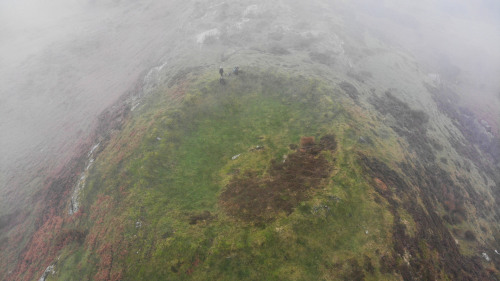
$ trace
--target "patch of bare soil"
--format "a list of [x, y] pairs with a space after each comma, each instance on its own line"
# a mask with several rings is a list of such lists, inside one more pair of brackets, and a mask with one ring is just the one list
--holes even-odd
[[[436, 212], [432, 197], [432, 189], [428, 185], [433, 182], [432, 176], [419, 182], [411, 176], [407, 175], [413, 184], [417, 184], [419, 188], [414, 188], [405, 181], [402, 176], [377, 159], [368, 157], [360, 154], [360, 161], [367, 175], [372, 179], [376, 192], [387, 200], [390, 210], [394, 216], [393, 235], [394, 250], [393, 254], [382, 256], [380, 260], [382, 272], [397, 272], [406, 280], [445, 280], [445, 275], [452, 280], [496, 280], [494, 275], [490, 273], [481, 265], [479, 257], [466, 257], [461, 254], [457, 244], [442, 220]], [[412, 216], [416, 226], [416, 233], [410, 237], [397, 209], [402, 208]], [[412, 172], [422, 178], [426, 178], [426, 173]], [[417, 198], [421, 199], [423, 206], [417, 202]]]
[[290, 214], [299, 203], [308, 197], [308, 191], [321, 186], [324, 179], [328, 177], [332, 169], [332, 165], [319, 153], [323, 150], [332, 151], [336, 149], [336, 143], [334, 135], [326, 135], [320, 139], [319, 143], [314, 142], [314, 138], [302, 138], [300, 147], [283, 161], [273, 160], [268, 172], [269, 177], [259, 179], [254, 171], [247, 172], [243, 175], [236, 175], [230, 182], [220, 196], [220, 203], [227, 213], [242, 220], [256, 222], [264, 222], [272, 220], [276, 214], [283, 211]]

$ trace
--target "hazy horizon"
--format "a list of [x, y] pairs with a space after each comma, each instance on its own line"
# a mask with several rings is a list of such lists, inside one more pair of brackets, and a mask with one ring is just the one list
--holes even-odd
[[[179, 42], [194, 42], [196, 35], [183, 30], [195, 30], [201, 27], [190, 27], [190, 19], [169, 12], [172, 7], [184, 6], [180, 10], [194, 9], [190, 2], [179, 1], [166, 4], [150, 0], [138, 3], [131, 1], [53, 1], [46, 3], [34, 0], [15, 1], [5, 0], [0, 3], [0, 81], [2, 85], [0, 92], [0, 144], [2, 148], [0, 169], [3, 173], [0, 183], [6, 183], [11, 179], [13, 171], [22, 171], [28, 168], [26, 159], [56, 158], [73, 149], [78, 139], [87, 137], [97, 115], [137, 83], [148, 69], [163, 62]], [[354, 1], [317, 1], [302, 5], [313, 10], [317, 7], [329, 7], [310, 24], [319, 26], [324, 18], [339, 10], [344, 24], [343, 35], [349, 37], [359, 36], [348, 32], [364, 30], [374, 34], [388, 45], [414, 55], [422, 70], [439, 74], [462, 90], [464, 100], [493, 112], [498, 104], [500, 68], [500, 3], [491, 0], [478, 2], [445, 0], [437, 1], [377, 1]], [[197, 2], [199, 7], [223, 4], [224, 2]], [[276, 3], [277, 7], [297, 4], [291, 3]]]

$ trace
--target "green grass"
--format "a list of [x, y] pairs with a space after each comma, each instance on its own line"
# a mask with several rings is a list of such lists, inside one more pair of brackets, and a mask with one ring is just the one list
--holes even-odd
[[[113, 137], [92, 168], [82, 201], [86, 213], [73, 224], [89, 229], [87, 241], [76, 250], [63, 252], [55, 278], [67, 280], [92, 280], [97, 273], [111, 276], [120, 270], [125, 280], [334, 280], [350, 276], [342, 266], [347, 259], [356, 259], [363, 265], [363, 254], [372, 258], [376, 271], [364, 274], [368, 281], [383, 278], [378, 271], [378, 258], [375, 253], [388, 251], [392, 218], [389, 212], [372, 200], [372, 190], [366, 182], [356, 161], [357, 139], [351, 128], [356, 121], [340, 104], [340, 100], [328, 86], [311, 79], [284, 76], [270, 73], [257, 74], [249, 72], [237, 77], [232, 77], [225, 86], [219, 85], [215, 76], [207, 75], [192, 81], [181, 104], [167, 98], [174, 89], [166, 89], [152, 96], [139, 110], [135, 111], [122, 130]], [[334, 133], [339, 141], [338, 153], [325, 155], [336, 169], [332, 176], [290, 215], [278, 214], [273, 222], [256, 224], [242, 221], [229, 217], [219, 208], [218, 197], [236, 169], [257, 171], [264, 178], [271, 159], [279, 159], [291, 152], [288, 144], [298, 144], [301, 136], [320, 136]], [[210, 211], [212, 219], [189, 225], [189, 217]], [[107, 243], [111, 245], [112, 266], [103, 263]], [[266, 148], [261, 151], [250, 151], [258, 145]], [[89, 237], [97, 237], [95, 244], [89, 243]], [[383, 276], [386, 281], [394, 277]]]

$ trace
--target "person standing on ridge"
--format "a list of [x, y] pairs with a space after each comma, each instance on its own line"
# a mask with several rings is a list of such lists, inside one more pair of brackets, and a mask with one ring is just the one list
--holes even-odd
[[220, 76], [219, 83], [223, 85], [225, 84], [225, 82], [223, 76], [224, 71], [223, 70], [222, 66], [220, 66], [219, 70]]

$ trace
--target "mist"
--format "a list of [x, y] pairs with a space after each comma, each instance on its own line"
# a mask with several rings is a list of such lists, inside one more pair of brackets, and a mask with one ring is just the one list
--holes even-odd
[[[500, 4], [494, 0], [474, 1], [356, 1], [316, 1], [304, 3], [297, 1], [282, 1], [270, 4], [259, 1], [240, 1], [228, 3], [220, 1], [116, 1], [69, 1], [5, 0], [0, 3], [0, 128], [1, 163], [0, 168], [0, 192], [23, 192], [21, 186], [31, 186], [36, 190], [46, 173], [67, 162], [83, 140], [88, 139], [95, 125], [97, 116], [127, 91], [132, 91], [151, 68], [160, 65], [169, 65], [193, 55], [191, 63], [214, 67], [220, 63], [222, 54], [268, 46], [270, 42], [242, 39], [231, 44], [206, 46], [196, 41], [200, 34], [212, 28], [229, 29], [215, 22], [204, 24], [205, 16], [218, 12], [219, 6], [229, 10], [234, 6], [257, 5], [265, 10], [264, 20], [271, 21], [279, 17], [288, 29], [306, 23], [302, 29], [313, 28], [324, 34], [340, 34], [341, 40], [364, 41], [362, 33], [367, 31], [396, 52], [410, 52], [415, 58], [422, 72], [438, 74], [441, 80], [458, 87], [465, 103], [473, 103], [493, 116], [489, 122], [498, 122], [498, 105], [500, 66]], [[328, 25], [322, 21], [326, 19], [341, 19], [342, 24]], [[263, 30], [254, 30], [257, 34], [277, 27], [272, 24]], [[241, 16], [243, 10], [231, 16]]]
[[[474, 215], [482, 203], [488, 211], [498, 202], [492, 191], [498, 184], [494, 169], [483, 173], [479, 165], [475, 168], [472, 157], [482, 137], [490, 144], [498, 140], [500, 122], [500, 2], [496, 0], [427, 0], [417, 1], [403, 0], [314, 0], [310, 1], [218, 0], [184, 1], [132, 0], [0, 0], [0, 247], [9, 260], [0, 258], [0, 274], [22, 274], [25, 266], [38, 273], [46, 264], [29, 265], [19, 259], [31, 241], [31, 235], [59, 209], [61, 221], [75, 214], [73, 200], [78, 203], [78, 192], [85, 187], [85, 176], [94, 160], [94, 149], [104, 149], [106, 140], [100, 147], [102, 114], [122, 106], [131, 119], [135, 113], [130, 103], [123, 107], [125, 97], [134, 97], [137, 106], [146, 95], [179, 85], [200, 74], [216, 77], [211, 89], [218, 93], [219, 66], [223, 66], [227, 75], [234, 66], [239, 66], [241, 73], [262, 70], [262, 82], [266, 73], [283, 73], [292, 77], [317, 79], [332, 87], [327, 97], [332, 109], [336, 104], [368, 116], [361, 127], [345, 129], [339, 140], [354, 131], [372, 127], [373, 139], [353, 133], [352, 142], [363, 150], [374, 150], [397, 143], [394, 154], [431, 154], [432, 164], [426, 172], [440, 166], [451, 169], [449, 182], [443, 181], [443, 194], [462, 199], [468, 196], [453, 196], [451, 182], [465, 180], [474, 200], [446, 205], [451, 215], [458, 210]], [[488, 236], [489, 221], [485, 216], [475, 221], [479, 241]], [[401, 127], [407, 135], [398, 135], [391, 123], [405, 114], [417, 117]], [[403, 113], [390, 115], [376, 108], [377, 102], [389, 108], [395, 104], [404, 109]], [[444, 92], [453, 94], [441, 98], [454, 110], [450, 113], [440, 108], [436, 97]], [[338, 114], [326, 110], [320, 114], [332, 121]], [[131, 229], [138, 231], [143, 222], [131, 220]], [[428, 131], [426, 138], [412, 143], [411, 138]], [[473, 196], [476, 189], [486, 194], [482, 201]], [[104, 131], [121, 137], [118, 127]], [[466, 119], [468, 127], [459, 128], [459, 117]], [[428, 160], [417, 155], [415, 167]], [[130, 140], [125, 136], [117, 142], [116, 148]], [[70, 174], [59, 183], [62, 171]], [[245, 76], [228, 77], [228, 83]], [[361, 236], [369, 235], [368, 229], [362, 229]], [[393, 90], [394, 95], [388, 94], [385, 101], [381, 96]], [[11, 243], [14, 236], [22, 244]], [[353, 119], [346, 127], [361, 121]], [[421, 131], [410, 132], [414, 125]], [[384, 136], [375, 132], [382, 127]], [[153, 135], [153, 142], [162, 138]], [[469, 184], [467, 175], [474, 175]], [[472, 205], [474, 212], [464, 208]], [[331, 203], [340, 202], [337, 196]], [[349, 153], [358, 153], [349, 147]]]
[[4, 1], [0, 3], [0, 84], [0, 129], [2, 133], [0, 138], [1, 152], [0, 178], [1, 190], [18, 193], [17, 198], [23, 198], [28, 189], [38, 189], [47, 173], [68, 162], [75, 151], [92, 133], [98, 114], [115, 102], [118, 97], [133, 88], [145, 71], [161, 61], [166, 49], [173, 46], [169, 42], [169, 36], [174, 29], [176, 16], [168, 16], [172, 7], [178, 7], [182, 4], [174, 1], [166, 3], [123, 1], [52, 1], [48, 2], [34, 1]]
[[500, 46], [500, 5], [492, 1], [481, 1], [472, 3], [468, 1], [421, 1], [404, 5], [401, 1], [387, 1], [375, 4], [367, 2], [358, 2], [357, 9], [367, 16], [359, 21], [364, 21], [367, 27], [374, 29], [387, 39], [393, 41], [393, 46], [399, 46], [412, 52], [427, 70], [439, 72], [444, 78], [456, 83], [460, 83], [468, 91], [474, 91], [473, 96], [484, 95], [492, 96], [500, 89], [496, 78], [500, 72], [500, 56], [497, 50]]

